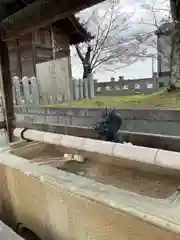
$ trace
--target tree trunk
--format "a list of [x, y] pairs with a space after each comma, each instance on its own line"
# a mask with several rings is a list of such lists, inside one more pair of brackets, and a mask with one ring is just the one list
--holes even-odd
[[83, 76], [84, 94], [84, 98], [87, 98], [92, 99], [94, 96], [94, 84], [92, 71], [91, 60], [91, 47], [89, 44], [88, 46], [84, 57], [80, 49], [78, 45], [77, 44], [76, 49], [77, 53], [82, 63], [83, 67]]
[[89, 61], [87, 62], [83, 62], [83, 79], [88, 77], [88, 75], [92, 73], [92, 71], [91, 66]]
[[170, 76], [170, 89], [180, 89], [180, 35], [178, 31], [174, 36], [172, 40], [172, 46], [171, 59]]

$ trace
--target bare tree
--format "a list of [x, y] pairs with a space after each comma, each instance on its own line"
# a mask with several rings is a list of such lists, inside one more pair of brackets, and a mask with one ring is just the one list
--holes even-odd
[[94, 34], [94, 38], [90, 42], [76, 46], [77, 55], [78, 55], [82, 63], [83, 67], [83, 79], [88, 77], [89, 74], [91, 74], [100, 69], [104, 69], [110, 71], [114, 71], [117, 64], [119, 69], [119, 67], [124, 67], [137, 61], [140, 56], [144, 56], [144, 51], [139, 47], [140, 43], [134, 36], [129, 36], [124, 38], [125, 32], [127, 36], [127, 33], [133, 24], [131, 20], [135, 12], [127, 13], [122, 11], [119, 6], [112, 6], [100, 14], [97, 8], [93, 11], [89, 18], [82, 23], [89, 29], [91, 26], [91, 32]]
[[[166, 35], [172, 32], [172, 28], [173, 24], [172, 23], [171, 12], [168, 6], [165, 6], [167, 2], [168, 1], [164, 1], [164, 8], [162, 4], [161, 7], [157, 7], [156, 4], [156, 0], [153, 0], [151, 4], [143, 4], [142, 3], [141, 8], [145, 10], [151, 14], [150, 20], [149, 22], [142, 18], [141, 19], [140, 24], [142, 24], [146, 26], [146, 32], [142, 33], [138, 36], [138, 40], [143, 44], [152, 48], [157, 49], [158, 47], [158, 51], [150, 52], [147, 51], [147, 56], [156, 56], [158, 57], [159, 55], [164, 58], [164, 60], [167, 64], [170, 63], [170, 52], [168, 55], [167, 51], [164, 51], [164, 47], [160, 41], [158, 44], [157, 37], [157, 36], [162, 35]], [[171, 44], [171, 39], [167, 37], [168, 38], [164, 38], [165, 42], [164, 41], [165, 45], [170, 46]], [[148, 32], [147, 27], [148, 25], [149, 30]]]
[[155, 0], [150, 4], [144, 4], [140, 7], [151, 13], [152, 18], [150, 22], [148, 22], [141, 18], [140, 24], [151, 27], [149, 32], [142, 33], [137, 36], [138, 41], [140, 41], [144, 48], [150, 47], [158, 50], [154, 52], [150, 52], [146, 51], [145, 57], [156, 57], [157, 59], [161, 58], [164, 66], [169, 72], [169, 89], [175, 89], [180, 88], [180, 58], [178, 53], [180, 53], [179, 36], [180, 36], [179, 23], [172, 19], [172, 16], [170, 6], [168, 6], [167, 1], [163, 2], [166, 3], [160, 7], [156, 7], [156, 0]]

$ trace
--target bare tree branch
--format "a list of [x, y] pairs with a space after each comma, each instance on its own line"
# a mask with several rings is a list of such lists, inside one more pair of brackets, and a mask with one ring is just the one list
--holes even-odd
[[86, 61], [85, 60], [85, 59], [81, 51], [79, 46], [78, 45], [74, 46], [76, 47], [76, 50], [78, 55], [82, 62]]
[[[150, 53], [147, 51], [145, 51], [145, 57], [155, 57], [158, 59], [159, 57], [164, 59], [164, 62], [170, 63], [170, 54], [167, 54], [167, 49], [164, 49], [164, 47], [160, 41], [157, 44], [157, 37], [154, 32], [159, 32], [163, 25], [166, 26], [165, 24], [171, 24], [172, 22], [171, 12], [169, 8], [166, 8], [162, 6], [160, 8], [156, 6], [156, 0], [155, 0], [150, 4], [143, 4], [142, 3], [141, 8], [145, 9], [149, 12], [148, 13], [152, 14], [152, 22], [148, 22], [142, 18], [139, 24], [147, 25], [153, 27], [153, 31], [149, 32], [145, 32], [144, 34], [137, 36], [137, 40], [141, 43], [141, 47], [143, 44], [145, 49], [150, 48], [148, 47], [154, 48], [155, 52], [156, 53]], [[166, 45], [171, 45], [171, 39]], [[159, 19], [158, 20], [158, 15], [163, 16]], [[167, 0], [165, 0], [163, 4], [167, 3]], [[166, 40], [169, 40], [167, 36]], [[158, 53], [157, 50], [157, 46], [158, 48]]]
[[[84, 71], [89, 71], [95, 72], [100, 68], [110, 66], [108, 67], [113, 68], [115, 63], [120, 63], [120, 65], [125, 65], [129, 64], [134, 63], [135, 59], [138, 60], [137, 55], [137, 51], [141, 52], [138, 47], [134, 48], [135, 44], [133, 46], [132, 41], [136, 42], [136, 46], [139, 43], [134, 36], [126, 39], [123, 38], [124, 33], [130, 28], [132, 24], [131, 20], [135, 12], [129, 13], [123, 12], [120, 7], [114, 6], [110, 6], [112, 7], [106, 9], [103, 14], [100, 15], [97, 9], [93, 11], [90, 18], [88, 18], [88, 23], [86, 27], [93, 26], [94, 31], [93, 34], [95, 37], [90, 43], [91, 48], [89, 48], [89, 44], [85, 44], [79, 45], [76, 49], [78, 55], [82, 63]], [[128, 55], [133, 55], [136, 57], [132, 58]], [[87, 70], [85, 64], [89, 66]]]

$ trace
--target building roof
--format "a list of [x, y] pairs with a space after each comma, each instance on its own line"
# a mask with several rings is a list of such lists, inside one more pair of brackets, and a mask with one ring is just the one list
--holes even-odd
[[[54, 25], [61, 28], [63, 30], [69, 35], [70, 40], [70, 44], [76, 44], [81, 42], [88, 41], [91, 37], [91, 36], [86, 30], [79, 22], [75, 17], [76, 16], [72, 15], [71, 16], [61, 20], [57, 21]], [[36, 0], [0, 0], [0, 21], [1, 21], [11, 15], [27, 6], [27, 5], [32, 3]]]
[[86, 42], [92, 39], [92, 35], [88, 32], [87, 32], [86, 28], [82, 26], [77, 18], [73, 15], [70, 16], [70, 17], [63, 19], [53, 23], [53, 26], [60, 29], [68, 35], [70, 40], [70, 45], [72, 45], [84, 42], [86, 41]]
[[[84, 9], [104, 1], [104, 0], [58, 0], [0, 0], [0, 29], [1, 35], [3, 40], [11, 39], [18, 36], [19, 34], [23, 34], [32, 31], [33, 28], [43, 27], [54, 22], [68, 18], [65, 25], [69, 25], [71, 29], [76, 29], [71, 36], [73, 43], [84, 41], [89, 37], [87, 31], [81, 25], [76, 18], [72, 15]], [[65, 30], [68, 31], [68, 29]]]
[[24, 8], [35, 1], [36, 0], [0, 0], [0, 21], [1, 21], [10, 16], [16, 12]]

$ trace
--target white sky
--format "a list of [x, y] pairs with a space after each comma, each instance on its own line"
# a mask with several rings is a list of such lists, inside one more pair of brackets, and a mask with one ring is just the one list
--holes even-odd
[[[143, 61], [139, 61], [125, 68], [120, 68], [118, 71], [117, 69], [113, 72], [106, 71], [104, 70], [100, 70], [94, 74], [94, 78], [98, 79], [98, 81], [109, 81], [112, 76], [114, 77], [123, 76], [126, 78], [124, 79], [138, 78], [151, 77], [152, 75], [152, 69], [156, 70], [157, 65], [156, 61], [152, 61], [152, 59], [147, 59]], [[134, 22], [135, 21], [142, 18], [147, 22], [152, 23], [154, 22], [154, 19], [151, 12], [147, 13], [147, 10], [140, 8], [140, 4], [148, 3], [152, 4], [152, 0], [135, 0], [132, 2], [133, 0], [121, 0], [121, 5], [127, 13], [127, 11], [132, 12], [130, 11], [135, 12], [134, 18]], [[77, 78], [81, 78], [82, 76], [82, 67], [81, 62], [75, 54], [75, 51], [72, 47], [71, 51], [72, 73], [73, 77]], [[88, 12], [90, 15], [91, 9], [86, 9], [80, 13], [80, 17], [82, 18], [88, 15]], [[103, 4], [99, 4], [98, 7], [99, 12], [104, 11], [105, 7], [106, 9], [108, 4], [104, 3]], [[164, 5], [165, 4], [164, 0], [157, 0], [156, 1], [156, 6], [162, 8], [162, 1]], [[162, 18], [162, 14], [168, 14], [163, 11], [163, 13], [158, 13], [157, 17]], [[118, 3], [119, 3], [118, 0], [110, 0]], [[149, 26], [150, 32], [153, 26]], [[146, 27], [144, 28], [147, 28], [147, 24]]]

